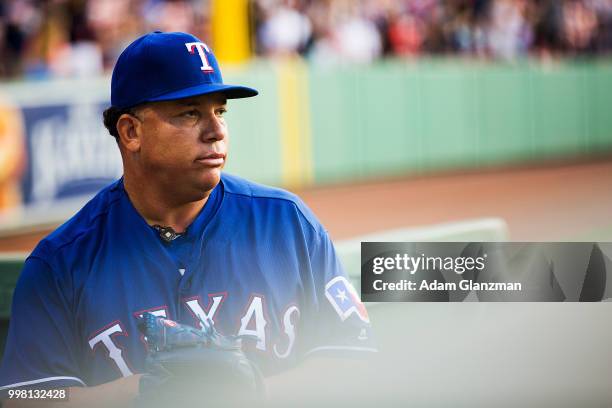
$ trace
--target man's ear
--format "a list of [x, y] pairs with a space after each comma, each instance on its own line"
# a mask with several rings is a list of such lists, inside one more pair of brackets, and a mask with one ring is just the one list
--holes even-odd
[[124, 114], [119, 117], [116, 125], [119, 137], [119, 143], [127, 150], [135, 153], [140, 150], [142, 130], [142, 122], [136, 117], [129, 114]]

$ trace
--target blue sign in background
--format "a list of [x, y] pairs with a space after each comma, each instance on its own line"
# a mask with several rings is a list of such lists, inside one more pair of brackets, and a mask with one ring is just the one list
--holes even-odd
[[104, 186], [122, 174], [122, 168], [120, 156], [115, 140], [109, 135], [102, 122], [102, 113], [108, 103], [77, 103], [48, 106], [26, 107], [22, 109], [26, 131], [27, 163], [22, 182], [23, 201], [25, 205], [52, 204], [67, 198], [92, 195]]

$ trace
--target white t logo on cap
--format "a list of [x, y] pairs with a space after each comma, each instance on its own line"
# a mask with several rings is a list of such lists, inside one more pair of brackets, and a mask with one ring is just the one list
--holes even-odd
[[204, 51], [211, 52], [205, 43], [199, 42], [190, 42], [185, 44], [188, 51], [193, 55], [196, 49], [197, 51], [202, 63], [201, 70], [204, 72], [214, 72], [213, 67], [209, 64], [208, 60]]

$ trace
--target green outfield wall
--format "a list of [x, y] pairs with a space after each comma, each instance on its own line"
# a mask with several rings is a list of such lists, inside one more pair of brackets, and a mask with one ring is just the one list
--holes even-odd
[[[234, 156], [229, 169], [247, 175], [256, 174], [264, 181], [287, 185], [351, 181], [357, 179], [403, 174], [419, 174], [438, 170], [469, 169], [489, 166], [541, 162], [548, 159], [563, 159], [612, 151], [612, 62], [529, 64], [507, 65], [449, 60], [417, 62], [387, 61], [371, 66], [358, 67], [287, 69], [281, 63], [260, 65], [247, 72], [229, 76], [232, 81], [250, 83], [262, 89], [260, 106], [244, 103], [233, 103], [230, 122], [234, 130]], [[283, 92], [290, 80], [288, 74], [305, 85]], [[284, 164], [303, 162], [297, 170]], [[282, 149], [287, 144], [301, 147], [297, 149]], [[286, 125], [288, 115], [294, 123]]]
[[310, 70], [308, 76], [312, 124], [313, 181], [318, 182], [343, 181], [372, 176], [422, 173], [445, 169], [470, 169], [493, 165], [522, 163], [595, 154], [612, 150], [612, 63], [596, 63], [541, 65], [498, 65], [461, 62], [429, 62], [417, 63], [385, 62], [371, 68], [348, 68], [337, 71]]

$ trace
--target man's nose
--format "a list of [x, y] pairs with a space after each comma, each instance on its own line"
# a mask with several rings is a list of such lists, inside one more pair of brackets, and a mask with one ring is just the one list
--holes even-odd
[[222, 140], [227, 137], [227, 128], [223, 119], [218, 116], [213, 114], [206, 123], [201, 132], [201, 137], [203, 141], [208, 142], [212, 142]]

